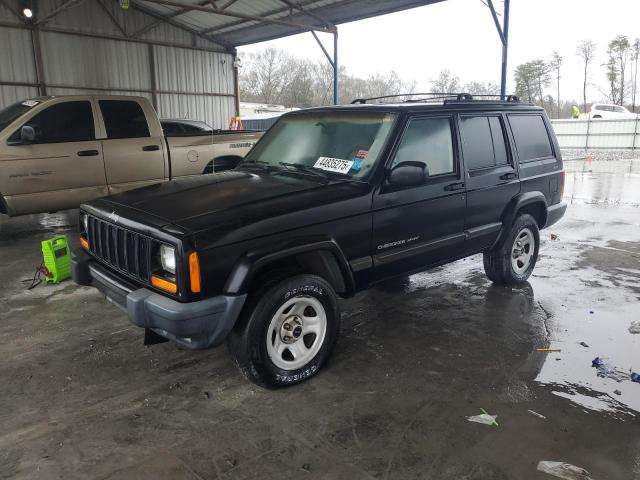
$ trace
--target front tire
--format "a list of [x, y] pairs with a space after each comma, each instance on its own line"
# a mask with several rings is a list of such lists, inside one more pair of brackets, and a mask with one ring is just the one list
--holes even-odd
[[297, 384], [316, 374], [329, 357], [338, 337], [340, 325], [340, 315], [337, 297], [331, 285], [322, 278], [314, 275], [298, 275], [262, 289], [253, 294], [237, 325], [227, 339], [228, 347], [242, 373], [252, 382], [262, 387], [275, 388]]
[[496, 247], [485, 253], [483, 258], [485, 273], [492, 282], [499, 285], [516, 285], [526, 282], [533, 270], [537, 261], [540, 241], [538, 225], [535, 219], [530, 214], [523, 214], [517, 217], [507, 235]]

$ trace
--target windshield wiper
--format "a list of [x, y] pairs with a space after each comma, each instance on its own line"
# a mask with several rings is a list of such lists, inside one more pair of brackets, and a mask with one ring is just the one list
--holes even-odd
[[284, 168], [292, 169], [292, 168], [299, 171], [317, 176], [324, 179], [328, 179], [330, 177], [327, 174], [319, 171], [310, 166], [301, 164], [284, 162], [279, 162], [279, 165], [286, 167]]
[[266, 171], [271, 171], [273, 167], [272, 166], [269, 162], [261, 160], [244, 160], [240, 163], [239, 167], [240, 166], [246, 165], [263, 167]]

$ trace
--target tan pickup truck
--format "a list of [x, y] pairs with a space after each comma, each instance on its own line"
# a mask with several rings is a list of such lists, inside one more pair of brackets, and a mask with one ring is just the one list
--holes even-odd
[[170, 133], [165, 136], [156, 112], [149, 101], [143, 97], [90, 95], [79, 96], [41, 97], [16, 103], [0, 111], [0, 212], [11, 216], [54, 211], [76, 207], [82, 202], [115, 193], [184, 176], [199, 175], [233, 167], [242, 159], [262, 134], [262, 132], [218, 130], [195, 133]]

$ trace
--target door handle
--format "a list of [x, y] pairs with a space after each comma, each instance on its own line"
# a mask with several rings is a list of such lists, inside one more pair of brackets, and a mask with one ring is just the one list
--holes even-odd
[[517, 176], [515, 172], [509, 172], [504, 174], [499, 177], [502, 180], [508, 180], [516, 178]]
[[465, 188], [465, 183], [463, 182], [457, 182], [445, 186], [444, 189], [448, 191], [460, 190]]
[[144, 151], [156, 151], [160, 150], [160, 147], [157, 145], [150, 145], [146, 146], [143, 146], [142, 149]]
[[99, 151], [97, 150], [85, 150], [77, 152], [77, 155], [82, 157], [87, 156], [95, 156], [99, 155]]

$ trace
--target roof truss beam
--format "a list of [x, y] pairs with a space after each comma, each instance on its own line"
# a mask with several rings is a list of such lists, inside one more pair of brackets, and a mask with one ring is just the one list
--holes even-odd
[[[305, 24], [301, 23], [278, 19], [274, 19], [240, 13], [222, 9], [198, 5], [189, 5], [171, 0], [146, 0], [146, 1], [167, 6], [182, 8], [190, 8], [190, 9], [208, 13], [218, 15], [240, 19], [244, 22], [249, 21], [255, 21], [261, 23], [267, 23], [297, 28], [307, 30], [312, 30], [324, 32], [329, 32], [333, 33], [333, 29], [329, 27]], [[213, 30], [208, 29], [201, 32], [207, 34]], [[220, 28], [226, 28], [225, 25]]]

